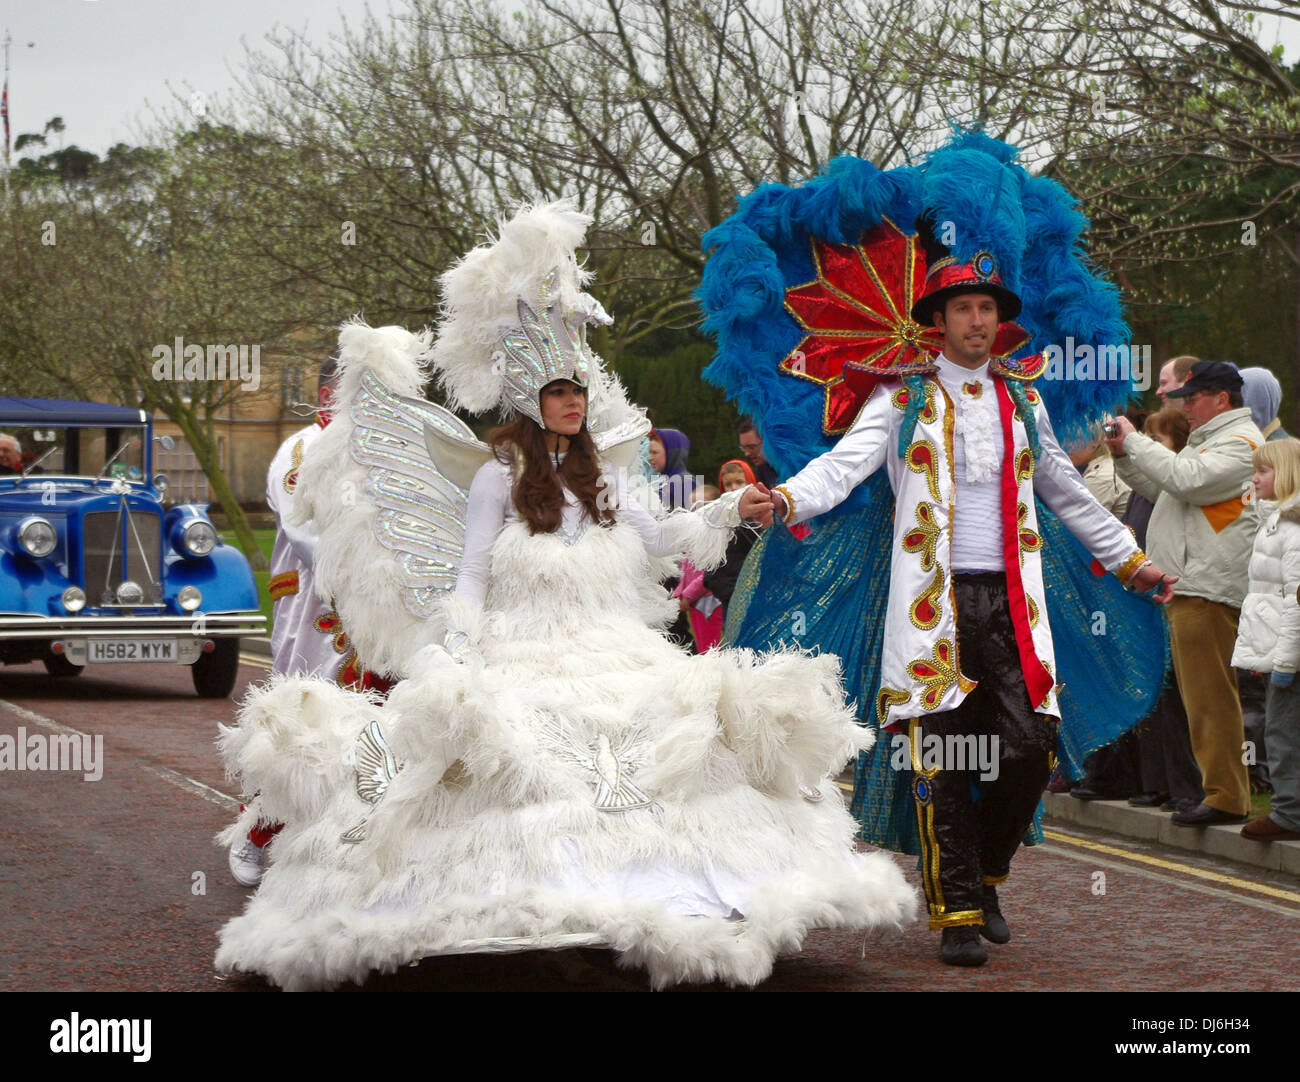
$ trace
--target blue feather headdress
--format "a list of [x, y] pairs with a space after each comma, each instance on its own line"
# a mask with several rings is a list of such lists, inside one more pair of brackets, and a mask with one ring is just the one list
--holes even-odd
[[[1090, 266], [1080, 243], [1088, 222], [1069, 193], [1053, 179], [1031, 175], [1016, 163], [1016, 148], [975, 131], [964, 131], [916, 165], [884, 171], [857, 157], [837, 157], [817, 176], [800, 186], [767, 184], [740, 200], [736, 213], [705, 235], [702, 246], [711, 252], [698, 295], [706, 314], [704, 329], [717, 340], [717, 355], [703, 374], [756, 420], [767, 456], [783, 475], [790, 475], [834, 444], [839, 434], [827, 422], [833, 388], [815, 380], [794, 378], [787, 362], [810, 334], [793, 313], [787, 294], [819, 277], [819, 244], [856, 246], [867, 232], [887, 224], [910, 236], [923, 211], [936, 223], [952, 223], [944, 239], [956, 260], [966, 263], [981, 251], [993, 254], [1004, 282], [1023, 301], [1019, 322], [1029, 337], [1008, 355], [1015, 360], [1072, 349], [1075, 356], [1129, 343], [1117, 289]], [[1089, 371], [1086, 378], [1068, 378], [1061, 365], [1050, 365], [1038, 383], [1058, 433], [1066, 440], [1082, 435], [1088, 425], [1132, 397], [1129, 371]], [[840, 510], [858, 508], [866, 497], [860, 490]], [[840, 412], [854, 407], [841, 401]]]

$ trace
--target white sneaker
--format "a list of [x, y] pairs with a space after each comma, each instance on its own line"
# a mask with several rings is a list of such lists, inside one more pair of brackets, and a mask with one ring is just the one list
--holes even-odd
[[234, 878], [240, 885], [252, 887], [259, 884], [265, 869], [265, 856], [264, 847], [256, 846], [252, 841], [245, 837], [229, 849], [229, 867]]

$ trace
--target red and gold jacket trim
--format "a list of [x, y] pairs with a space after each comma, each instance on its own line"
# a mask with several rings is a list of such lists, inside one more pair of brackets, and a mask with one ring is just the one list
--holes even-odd
[[299, 575], [298, 570], [291, 570], [271, 576], [268, 580], [268, 591], [272, 600], [275, 601], [287, 596], [296, 595], [300, 590]]

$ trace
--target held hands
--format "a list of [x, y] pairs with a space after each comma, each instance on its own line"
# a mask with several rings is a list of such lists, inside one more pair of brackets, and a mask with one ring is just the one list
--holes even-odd
[[1140, 568], [1125, 584], [1126, 588], [1134, 592], [1148, 594], [1156, 604], [1166, 604], [1174, 598], [1173, 587], [1179, 577], [1167, 575], [1156, 565], [1149, 563]]
[[1114, 456], [1119, 457], [1124, 457], [1123, 443], [1128, 435], [1134, 433], [1136, 429], [1126, 416], [1118, 416], [1114, 422], [1118, 431], [1115, 437], [1105, 440]]
[[774, 507], [771, 493], [767, 487], [759, 482], [747, 488], [743, 494], [739, 506], [739, 512], [742, 519], [750, 519], [755, 520], [763, 527], [771, 526]]

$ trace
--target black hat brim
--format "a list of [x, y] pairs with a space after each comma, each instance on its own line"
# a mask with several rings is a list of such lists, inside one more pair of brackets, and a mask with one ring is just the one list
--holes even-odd
[[1000, 323], [1015, 319], [1020, 313], [1022, 305], [1018, 296], [1005, 287], [989, 283], [954, 284], [922, 297], [914, 303], [911, 313], [912, 320], [924, 327], [933, 326], [933, 314], [944, 306], [949, 298], [966, 293], [979, 293], [993, 296], [997, 303]]

